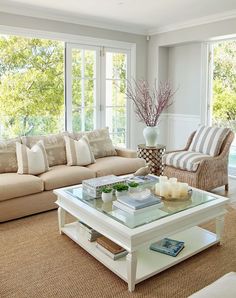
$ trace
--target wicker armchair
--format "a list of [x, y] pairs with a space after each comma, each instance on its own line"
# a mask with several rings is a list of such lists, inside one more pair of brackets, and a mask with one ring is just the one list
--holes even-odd
[[[217, 187], [224, 186], [226, 191], [228, 191], [228, 159], [230, 147], [232, 142], [234, 138], [234, 133], [230, 132], [224, 141], [221, 147], [220, 152], [218, 156], [207, 159], [202, 160], [199, 165], [197, 171], [193, 172], [188, 172], [190, 171], [183, 170], [166, 165], [164, 169], [164, 175], [168, 177], [176, 177], [179, 181], [187, 183], [192, 186], [204, 190], [211, 190]], [[175, 152], [180, 151], [188, 150], [191, 143], [196, 132], [193, 132], [190, 136], [187, 143], [185, 148], [181, 150], [175, 150]]]

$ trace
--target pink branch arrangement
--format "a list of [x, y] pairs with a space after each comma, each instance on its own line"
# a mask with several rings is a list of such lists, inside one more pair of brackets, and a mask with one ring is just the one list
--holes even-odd
[[132, 82], [128, 81], [126, 94], [127, 98], [131, 100], [134, 104], [135, 108], [135, 112], [140, 122], [144, 122], [148, 126], [154, 127], [158, 124], [161, 113], [171, 105], [174, 104], [172, 100], [175, 93], [172, 88], [168, 82], [162, 83], [157, 84], [157, 81], [155, 81], [154, 87], [150, 89], [148, 82], [145, 80], [133, 80]]

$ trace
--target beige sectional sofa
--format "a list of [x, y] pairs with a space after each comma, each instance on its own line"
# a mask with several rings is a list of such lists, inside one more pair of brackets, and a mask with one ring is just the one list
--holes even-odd
[[[6, 141], [0, 141], [0, 222], [1, 222], [57, 208], [54, 202], [57, 199], [53, 193], [53, 189], [79, 184], [82, 180], [111, 174], [120, 175], [128, 174], [134, 172], [139, 168], [145, 165], [145, 161], [137, 157], [135, 151], [124, 149], [117, 149], [113, 147], [107, 129], [102, 129], [86, 133], [96, 160], [96, 162], [87, 166], [67, 166], [65, 149], [64, 136], [66, 134], [75, 139], [79, 139], [83, 133], [77, 134], [61, 133], [61, 134], [36, 137], [24, 137]], [[16, 141], [23, 143], [30, 147], [40, 139], [43, 139], [50, 167], [49, 171], [36, 176], [32, 175], [21, 175], [17, 173], [17, 164], [15, 146]]]

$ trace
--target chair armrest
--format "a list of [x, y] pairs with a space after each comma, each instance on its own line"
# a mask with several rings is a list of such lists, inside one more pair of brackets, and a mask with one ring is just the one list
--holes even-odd
[[137, 152], [135, 150], [123, 148], [116, 147], [115, 149], [117, 153], [118, 156], [128, 158], [136, 158], [137, 156]]

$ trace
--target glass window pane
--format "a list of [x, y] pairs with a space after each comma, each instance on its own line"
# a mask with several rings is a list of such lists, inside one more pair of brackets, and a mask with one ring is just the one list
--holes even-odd
[[114, 142], [114, 144], [124, 146], [125, 144], [126, 123], [126, 107], [124, 106], [122, 107], [116, 107], [106, 108], [106, 122], [110, 132], [112, 138]]
[[79, 107], [75, 110], [73, 110], [72, 120], [73, 130], [74, 131], [89, 131], [94, 129], [94, 124], [95, 110], [93, 107], [83, 108]]
[[122, 80], [107, 80], [106, 83], [106, 106], [122, 106], [126, 105], [126, 97], [125, 93], [126, 87], [126, 81]]
[[82, 60], [82, 50], [80, 49], [72, 49], [72, 77], [75, 78], [81, 78], [81, 68], [82, 62], [81, 64]]
[[84, 52], [84, 56], [85, 72], [84, 76], [87, 78], [95, 78], [95, 66], [96, 56], [96, 52], [91, 50], [85, 50]]
[[127, 76], [127, 55], [124, 53], [119, 53], [107, 52], [106, 55], [106, 78], [109, 79], [121, 79], [125, 80]]

